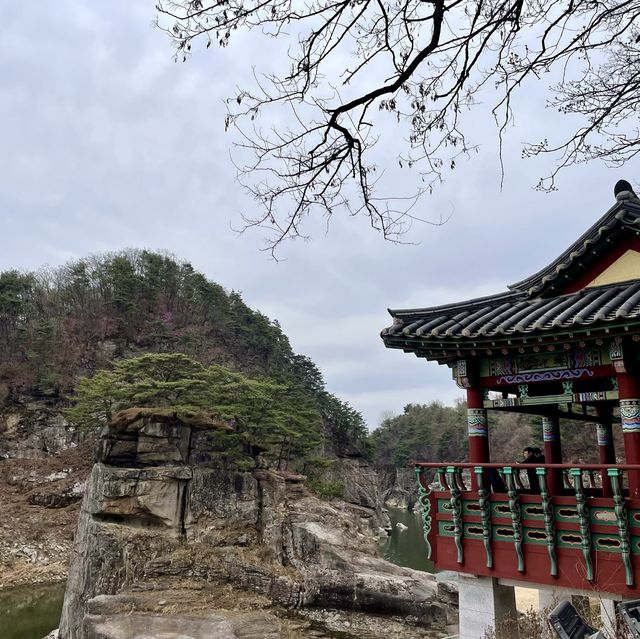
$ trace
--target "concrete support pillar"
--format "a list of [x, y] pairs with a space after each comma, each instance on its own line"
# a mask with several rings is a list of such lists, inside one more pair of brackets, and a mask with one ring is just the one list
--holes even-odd
[[[484, 396], [481, 388], [469, 388], [467, 392], [468, 429], [469, 451], [469, 461], [472, 463], [488, 463], [490, 460], [489, 454], [488, 433], [488, 425], [487, 412], [483, 405]], [[477, 490], [477, 482], [475, 473], [471, 472], [471, 486], [472, 490]], [[484, 481], [485, 486], [488, 484]]]
[[[545, 463], [551, 463], [558, 464], [562, 463], [562, 453], [558, 417], [548, 417], [544, 416], [542, 420]], [[563, 488], [562, 472], [557, 470], [550, 470], [548, 476], [548, 486], [552, 495], [556, 495], [561, 493]]]
[[[626, 463], [635, 465], [640, 463], [640, 384], [637, 377], [628, 373], [618, 373], [617, 377], [618, 383], [620, 408]], [[640, 499], [640, 471], [629, 471], [628, 476], [629, 498], [634, 499]]]
[[616, 601], [609, 599], [600, 599], [600, 606], [601, 626], [600, 628], [608, 639], [616, 639], [617, 635], [617, 622], [616, 617], [617, 613], [616, 606]]
[[539, 610], [542, 615], [546, 617], [563, 599], [566, 599], [566, 595], [563, 595], [559, 590], [551, 588], [546, 588], [544, 589], [539, 589], [538, 593], [539, 601]]
[[[459, 578], [459, 639], [481, 639], [489, 629], [498, 627], [496, 635], [498, 639], [517, 638], [517, 613], [514, 587], [499, 584], [497, 578], [479, 577], [461, 574]], [[498, 634], [502, 623], [510, 624], [507, 634]]]

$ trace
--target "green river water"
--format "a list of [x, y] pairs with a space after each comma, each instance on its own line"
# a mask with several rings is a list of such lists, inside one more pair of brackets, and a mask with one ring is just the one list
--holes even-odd
[[[388, 513], [392, 524], [392, 531], [388, 538], [381, 543], [380, 552], [385, 559], [398, 565], [434, 573], [434, 567], [432, 562], [426, 558], [427, 549], [423, 537], [422, 521], [418, 511], [412, 512], [404, 509], [390, 508]], [[396, 525], [399, 522], [406, 526], [406, 530], [398, 529]]]
[[58, 627], [65, 585], [60, 584], [41, 586], [33, 586], [0, 591], [0, 639], [41, 639], [52, 630]]
[[[41, 639], [53, 629], [58, 626], [64, 592], [64, 583], [44, 586], [36, 586], [0, 591], [0, 639]], [[426, 559], [426, 549], [422, 534], [422, 526], [419, 514], [399, 509], [388, 509], [392, 527], [391, 534], [381, 543], [380, 552], [383, 557], [396, 564], [426, 571], [433, 572], [433, 564]], [[398, 521], [407, 526], [406, 530], [397, 529]]]

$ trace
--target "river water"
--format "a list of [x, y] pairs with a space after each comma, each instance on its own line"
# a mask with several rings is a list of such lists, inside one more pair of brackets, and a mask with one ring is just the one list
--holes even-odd
[[0, 639], [41, 639], [58, 626], [61, 612], [65, 586], [63, 582], [58, 584], [0, 590]]
[[[392, 526], [391, 534], [381, 542], [380, 553], [386, 559], [398, 565], [434, 573], [434, 564], [426, 558], [427, 549], [423, 537], [422, 521], [418, 510], [412, 512], [405, 509], [389, 508], [389, 515]], [[395, 524], [400, 523], [408, 528], [400, 530]]]

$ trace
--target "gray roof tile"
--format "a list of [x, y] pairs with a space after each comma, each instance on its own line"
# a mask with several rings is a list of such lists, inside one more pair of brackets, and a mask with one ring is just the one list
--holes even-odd
[[393, 325], [383, 330], [381, 336], [386, 340], [395, 336], [414, 337], [426, 342], [444, 338], [464, 341], [495, 336], [542, 334], [573, 327], [605, 326], [621, 319], [640, 319], [640, 279], [617, 284], [587, 288], [567, 295], [542, 299], [530, 299], [526, 291], [513, 292], [430, 309], [389, 310], [394, 319]]
[[553, 262], [535, 274], [509, 287], [510, 291], [495, 295], [438, 307], [389, 311], [394, 319], [393, 325], [383, 330], [381, 334], [387, 345], [413, 349], [401, 340], [417, 338], [427, 349], [429, 343], [440, 342], [464, 344], [479, 339], [489, 340], [493, 337], [504, 340], [512, 336], [544, 335], [559, 331], [569, 331], [625, 323], [631, 320], [640, 320], [640, 279], [617, 284], [586, 288], [566, 295], [553, 295], [579, 280], [590, 265], [594, 264], [620, 240], [637, 235], [640, 224], [640, 199], [631, 191], [620, 192], [616, 184], [616, 203], [589, 229]]

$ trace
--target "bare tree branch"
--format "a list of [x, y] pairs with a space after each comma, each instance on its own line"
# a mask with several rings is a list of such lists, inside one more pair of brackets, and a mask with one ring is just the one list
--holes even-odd
[[[239, 130], [242, 148], [255, 158], [239, 168], [241, 180], [257, 199], [262, 212], [244, 218], [245, 227], [268, 228], [267, 248], [273, 252], [286, 238], [305, 237], [304, 223], [311, 214], [331, 217], [336, 210], [368, 217], [372, 226], [394, 241], [416, 217], [411, 212], [417, 198], [456, 166], [456, 161], [476, 148], [466, 137], [462, 127], [466, 113], [488, 94], [494, 100], [490, 108], [496, 120], [500, 149], [511, 118], [514, 93], [530, 78], [537, 80], [556, 68], [561, 79], [552, 89], [549, 107], [581, 116], [584, 124], [561, 140], [533, 142], [523, 150], [526, 156], [550, 153], [557, 159], [554, 169], [537, 184], [542, 189], [555, 189], [558, 171], [572, 164], [599, 158], [617, 166], [636, 156], [640, 149], [640, 136], [637, 116], [640, 99], [640, 0], [474, 0], [158, 0], [156, 24], [172, 38], [178, 59], [186, 60], [195, 42], [228, 46], [234, 31], [256, 29], [279, 38], [289, 29], [298, 36], [296, 48], [290, 49], [291, 67], [283, 73], [255, 77], [254, 87], [243, 87], [229, 104], [225, 125]], [[382, 172], [373, 159], [378, 136], [375, 109], [394, 115], [401, 134], [407, 133], [406, 151], [397, 158], [399, 165], [416, 171], [420, 186], [413, 195], [390, 198], [379, 192]], [[263, 131], [260, 117], [271, 112], [284, 124]]]

